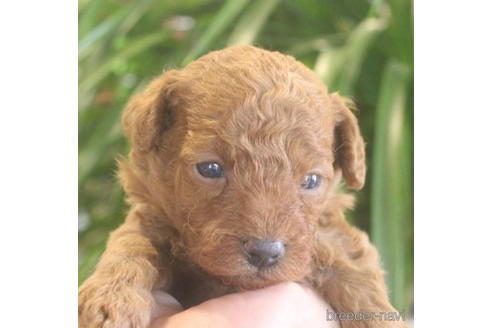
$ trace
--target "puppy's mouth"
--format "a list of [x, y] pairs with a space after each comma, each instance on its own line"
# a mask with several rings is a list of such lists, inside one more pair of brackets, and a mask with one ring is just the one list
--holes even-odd
[[239, 290], [253, 290], [262, 288], [270, 286], [281, 282], [283, 281], [278, 281], [269, 279], [268, 277], [263, 274], [258, 272], [258, 273], [246, 276], [237, 277], [237, 278], [230, 280], [230, 285], [235, 287]]
[[280, 283], [289, 280], [287, 279], [281, 279], [285, 276], [274, 268], [250, 268], [246, 272], [231, 276], [227, 277], [219, 277], [224, 284], [236, 287], [240, 290], [252, 290], [266, 287]]

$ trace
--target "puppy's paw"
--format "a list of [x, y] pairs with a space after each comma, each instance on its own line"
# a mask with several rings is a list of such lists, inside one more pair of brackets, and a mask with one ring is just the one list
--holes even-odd
[[149, 325], [151, 313], [153, 309], [154, 303], [153, 298], [150, 292], [121, 282], [110, 282], [91, 277], [79, 288], [78, 306], [79, 320], [79, 328], [145, 328]]

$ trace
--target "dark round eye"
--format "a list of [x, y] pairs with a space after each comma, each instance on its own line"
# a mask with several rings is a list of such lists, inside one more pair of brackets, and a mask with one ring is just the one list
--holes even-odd
[[310, 190], [310, 189], [314, 189], [318, 188], [321, 182], [321, 176], [314, 174], [311, 174], [304, 176], [304, 179], [301, 185], [302, 188]]
[[196, 165], [197, 169], [200, 174], [201, 175], [206, 178], [215, 179], [216, 179], [220, 178], [224, 176], [224, 171], [221, 165], [215, 162], [202, 162], [197, 164]]

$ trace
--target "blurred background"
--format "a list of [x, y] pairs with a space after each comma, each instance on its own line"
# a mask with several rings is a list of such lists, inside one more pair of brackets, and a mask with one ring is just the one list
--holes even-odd
[[115, 178], [115, 157], [128, 153], [128, 143], [123, 139], [120, 124], [120, 115], [129, 97], [166, 69], [181, 67], [206, 52], [239, 43], [248, 43], [292, 55], [316, 71], [326, 83], [330, 92], [336, 91], [353, 99], [359, 109], [357, 114], [367, 146], [368, 177], [366, 186], [358, 195], [357, 208], [348, 215], [351, 222], [367, 232], [380, 252], [392, 301], [396, 308], [411, 316], [413, 312], [413, 3], [409, 0], [223, 0], [79, 0], [79, 267], [79, 284], [90, 274], [104, 249], [108, 233], [123, 222], [127, 208], [122, 190]]

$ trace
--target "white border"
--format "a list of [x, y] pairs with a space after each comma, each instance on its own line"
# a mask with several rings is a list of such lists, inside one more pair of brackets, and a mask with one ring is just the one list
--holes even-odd
[[1, 273], [0, 283], [2, 327], [77, 327], [77, 320], [77, 94], [77, 1], [58, 0], [54, 1], [5, 1], [0, 4], [0, 38], [1, 42], [0, 59], [0, 200], [0, 229]]
[[418, 0], [415, 6], [415, 178], [415, 327], [484, 327], [489, 325], [492, 267], [492, 237], [491, 232], [492, 208], [492, 150], [492, 103], [489, 99], [492, 88], [492, 48], [491, 44], [492, 18], [491, 3], [486, 1], [430, 1]]

